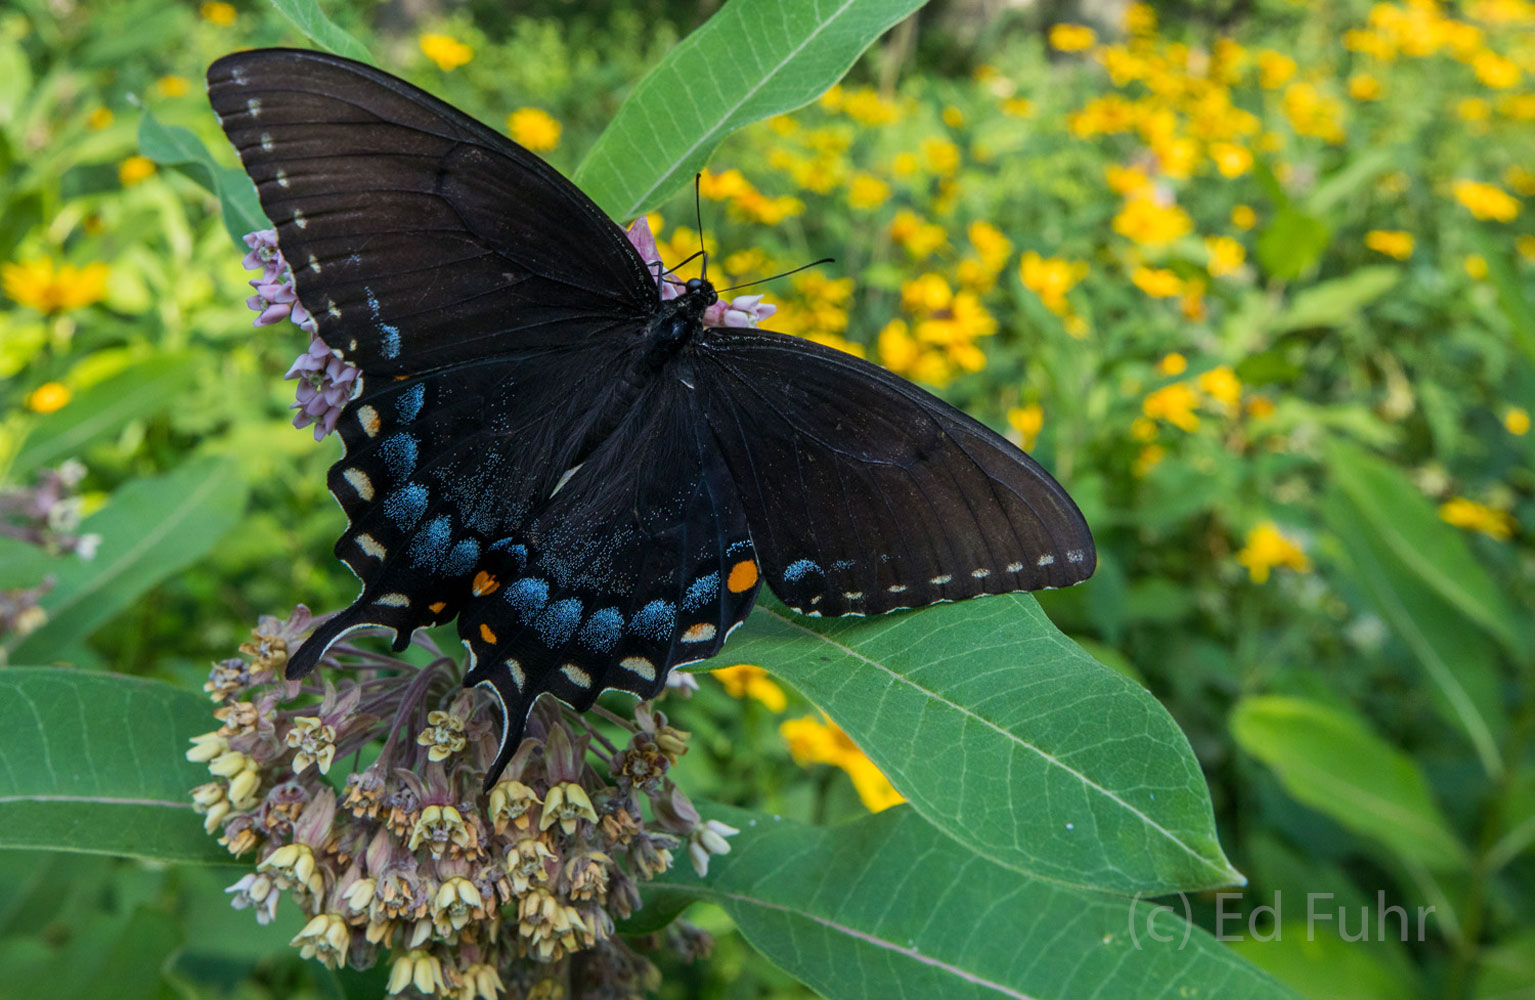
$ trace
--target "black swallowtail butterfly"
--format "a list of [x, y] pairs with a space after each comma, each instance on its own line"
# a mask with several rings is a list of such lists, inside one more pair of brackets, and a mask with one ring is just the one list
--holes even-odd
[[533, 700], [545, 690], [581, 710], [610, 687], [653, 698], [673, 667], [714, 657], [766, 584], [791, 608], [806, 615], [874, 614], [983, 595], [1077, 584], [1092, 573], [1097, 558], [1089, 529], [1071, 498], [1035, 461], [980, 423], [882, 368], [807, 340], [754, 329], [705, 327], [701, 317], [717, 295], [703, 280], [663, 302], [656, 270], [587, 196], [535, 155], [418, 88], [364, 64], [310, 51], [261, 50], [228, 55], [209, 67], [209, 98], [257, 190], [322, 340], [363, 373], [338, 425], [346, 455], [330, 469], [329, 486], [351, 521], [334, 551], [364, 582], [356, 602], [322, 624], [288, 662], [288, 677], [306, 675], [335, 640], [360, 626], [388, 626], [402, 649], [415, 629], [455, 619], [472, 661], [465, 683], [487, 685], [501, 703], [504, 739], [490, 781], [514, 751]]

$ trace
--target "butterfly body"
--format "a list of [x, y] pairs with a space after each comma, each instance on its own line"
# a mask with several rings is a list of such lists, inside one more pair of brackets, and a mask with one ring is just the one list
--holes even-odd
[[699, 278], [665, 299], [659, 262], [646, 260], [587, 196], [532, 154], [422, 91], [373, 68], [321, 53], [263, 49], [225, 57], [209, 68], [209, 98], [254, 182], [321, 340], [362, 374], [336, 426], [346, 450], [328, 480], [349, 521], [335, 552], [364, 582], [352, 606], [324, 622], [289, 661], [289, 677], [311, 671], [329, 645], [352, 628], [387, 626], [402, 647], [415, 628], [454, 620], [472, 659], [467, 683], [485, 685], [502, 705], [504, 741], [489, 781], [511, 755], [534, 697], [546, 691], [581, 709], [610, 687], [654, 697], [673, 667], [713, 657], [767, 584], [789, 607], [809, 615], [871, 614], [994, 593], [1069, 585], [1089, 576], [1096, 561], [1090, 532], [1070, 498], [1036, 462], [978, 422], [885, 370], [819, 344], [766, 331], [706, 325], [715, 290]]

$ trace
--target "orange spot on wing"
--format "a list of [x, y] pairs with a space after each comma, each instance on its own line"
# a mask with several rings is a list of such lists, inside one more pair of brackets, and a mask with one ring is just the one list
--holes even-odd
[[447, 606], [446, 602], [442, 601], [436, 601], [429, 604], [429, 609], [435, 614], [441, 614], [442, 612]]
[[488, 625], [482, 623], [480, 626], [480, 634], [483, 640], [491, 645], [497, 643], [497, 636]]
[[757, 564], [752, 560], [744, 560], [732, 566], [727, 581], [727, 589], [733, 593], [741, 593], [746, 591], [756, 584], [759, 575]]
[[480, 571], [473, 580], [472, 591], [475, 597], [484, 596], [495, 592], [500, 586], [499, 581], [496, 577], [484, 571]]

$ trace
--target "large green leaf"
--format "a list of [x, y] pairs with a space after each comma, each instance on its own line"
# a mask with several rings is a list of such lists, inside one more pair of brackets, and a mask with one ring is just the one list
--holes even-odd
[[1343, 277], [1323, 281], [1296, 293], [1289, 307], [1274, 320], [1272, 328], [1275, 332], [1336, 326], [1356, 317], [1363, 308], [1378, 299], [1398, 283], [1401, 277], [1400, 268], [1381, 265], [1360, 268]]
[[316, 0], [270, 0], [272, 6], [307, 37], [323, 48], [333, 53], [367, 63], [373, 61], [368, 49], [353, 36], [337, 25], [323, 12]]
[[80, 524], [80, 533], [101, 535], [100, 545], [91, 561], [71, 555], [51, 559], [41, 568], [55, 583], [40, 603], [49, 620], [19, 644], [10, 656], [15, 661], [50, 662], [128, 606], [145, 591], [201, 558], [240, 520], [248, 493], [234, 460], [226, 458], [196, 459], [163, 476], [133, 481], [116, 491], [107, 505]]
[[221, 166], [199, 137], [188, 129], [161, 124], [147, 109], [141, 118], [138, 138], [141, 154], [161, 165], [177, 167], [220, 199], [225, 227], [236, 242], [249, 232], [271, 228], [261, 208], [254, 185], [242, 168]]
[[929, 822], [999, 866], [1065, 883], [1103, 890], [1152, 894], [1242, 882], [1220, 851], [1205, 781], [1187, 741], [1161, 705], [1138, 684], [1094, 660], [1054, 628], [1032, 597], [1019, 593], [866, 619], [819, 619], [793, 615], [773, 601], [753, 615], [726, 656], [763, 665], [800, 690], [839, 723]]
[[31, 470], [80, 456], [89, 444], [107, 435], [120, 434], [127, 423], [153, 415], [173, 407], [206, 360], [186, 354], [160, 354], [132, 365], [76, 395], [67, 407], [37, 418], [10, 470], [11, 478], [20, 479]]
[[1464, 870], [1469, 855], [1446, 821], [1415, 761], [1370, 730], [1362, 721], [1326, 706], [1297, 698], [1266, 696], [1245, 699], [1234, 708], [1231, 719], [1232, 734], [1241, 747], [1273, 769], [1289, 794], [1298, 801], [1325, 814], [1348, 829], [1381, 842], [1402, 857], [1436, 871]]
[[209, 779], [206, 768], [184, 759], [190, 736], [216, 728], [207, 699], [159, 681], [61, 668], [14, 667], [0, 670], [0, 731], [5, 734], [5, 752], [0, 757], [0, 847], [61, 850], [197, 862], [228, 862], [228, 854], [204, 830], [190, 803], [189, 789]]
[[733, 811], [710, 812], [741, 829], [729, 855], [712, 860], [708, 877], [700, 880], [682, 864], [654, 883], [664, 891], [688, 893], [723, 906], [753, 946], [829, 1000], [867, 1000], [878, 997], [1008, 998], [1153, 997], [1289, 998], [1292, 993], [1185, 921], [1181, 901], [1167, 907], [1077, 889], [1030, 877], [982, 858], [935, 830], [911, 809], [900, 807], [838, 827], [819, 828]]
[[840, 79], [861, 53], [887, 29], [920, 7], [923, 0], [732, 0], [670, 52], [635, 87], [575, 173], [574, 179], [610, 216], [623, 222], [655, 207], [702, 167], [715, 146], [735, 129], [806, 104]]
[[1497, 648], [1487, 632], [1478, 629], [1433, 589], [1411, 572], [1388, 546], [1379, 531], [1336, 483], [1330, 485], [1322, 505], [1323, 516], [1342, 546], [1342, 568], [1374, 610], [1412, 652], [1436, 691], [1435, 706], [1448, 723], [1465, 733], [1489, 775], [1499, 775], [1505, 767], [1499, 746], [1507, 725], [1497, 663]]
[[1473, 555], [1460, 531], [1444, 521], [1403, 472], [1350, 443], [1334, 438], [1327, 443], [1327, 467], [1332, 478], [1375, 529], [1380, 541], [1414, 574], [1467, 617], [1503, 642], [1518, 657], [1528, 647], [1527, 622], [1521, 626], [1502, 591]]

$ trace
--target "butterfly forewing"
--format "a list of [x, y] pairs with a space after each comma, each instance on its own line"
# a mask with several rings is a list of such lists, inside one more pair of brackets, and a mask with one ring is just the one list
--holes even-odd
[[1070, 585], [1089, 577], [1096, 563], [1095, 549], [1085, 521], [1065, 491], [1034, 460], [972, 418], [879, 367], [818, 344], [765, 331], [710, 329], [698, 351], [702, 403], [712, 433], [740, 491], [769, 587], [796, 611], [827, 615], [874, 613], [981, 595]]

